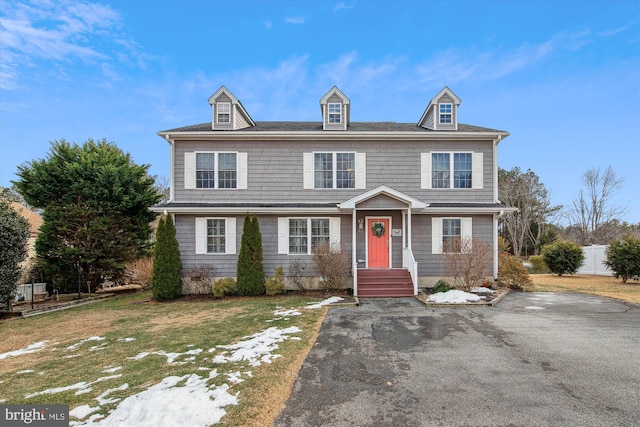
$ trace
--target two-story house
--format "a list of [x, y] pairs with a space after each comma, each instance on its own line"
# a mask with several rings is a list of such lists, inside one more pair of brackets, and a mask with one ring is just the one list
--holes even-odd
[[262, 233], [265, 275], [271, 275], [276, 267], [283, 266], [286, 277], [291, 263], [304, 264], [309, 275], [313, 277], [312, 252], [320, 244], [340, 245], [352, 261], [352, 287], [355, 295], [417, 295], [418, 288], [431, 286], [449, 273], [445, 269], [443, 250], [451, 239], [472, 237], [490, 242], [493, 248], [493, 276], [497, 278], [497, 235], [498, 217], [505, 209], [498, 200], [497, 163], [497, 146], [508, 132], [458, 123], [458, 111], [461, 101], [448, 87], [444, 87], [428, 104], [416, 123], [376, 122], [350, 122], [351, 104], [349, 98], [335, 86], [320, 98], [320, 120], [316, 122], [254, 121], [239, 100], [224, 85], [208, 99], [213, 112], [211, 122], [158, 132], [170, 145], [170, 202], [157, 210], [173, 215], [184, 269], [201, 263], [215, 266], [217, 277], [235, 276], [244, 215], [248, 213], [257, 215]]

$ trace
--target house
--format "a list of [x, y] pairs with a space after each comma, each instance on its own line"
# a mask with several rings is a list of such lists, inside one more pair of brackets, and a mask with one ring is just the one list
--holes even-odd
[[351, 102], [338, 87], [331, 88], [320, 100], [319, 120], [314, 122], [254, 121], [239, 99], [223, 85], [209, 99], [212, 121], [158, 132], [170, 144], [170, 201], [155, 210], [173, 215], [184, 268], [205, 264], [214, 266], [218, 277], [236, 276], [236, 265], [245, 213], [257, 214], [262, 234], [265, 275], [270, 275], [276, 267], [283, 266], [286, 277], [291, 266], [302, 264], [310, 276], [314, 276], [311, 255], [314, 247], [324, 243], [342, 247], [352, 261], [352, 287], [355, 295], [415, 295], [420, 287], [429, 287], [448, 274], [444, 264], [443, 248], [451, 239], [472, 237], [491, 243], [493, 250], [493, 276], [497, 278], [497, 236], [498, 218], [507, 208], [498, 201], [497, 162], [498, 144], [510, 134], [504, 131], [463, 124], [457, 120], [461, 100], [446, 86], [428, 103], [417, 123], [377, 122], [350, 122]]

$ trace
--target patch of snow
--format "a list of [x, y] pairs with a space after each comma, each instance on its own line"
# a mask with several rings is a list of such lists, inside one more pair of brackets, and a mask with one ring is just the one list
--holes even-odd
[[291, 310], [283, 309], [279, 309], [275, 311], [274, 310], [273, 314], [278, 317], [283, 317], [296, 316], [301, 315], [301, 312], [295, 309], [289, 309]]
[[96, 351], [106, 349], [107, 343], [104, 343], [98, 346], [93, 346], [89, 348], [89, 351]]
[[476, 293], [487, 293], [491, 294], [495, 293], [495, 291], [489, 288], [485, 287], [473, 287], [471, 290], [471, 292]]
[[117, 371], [123, 368], [121, 367], [123, 366], [114, 367], [108, 366], [103, 370], [100, 372], [107, 373], [112, 373]]
[[[168, 353], [162, 350], [154, 352], [142, 352], [137, 355], [133, 357], [129, 357], [126, 359], [138, 360], [152, 354], [157, 355], [163, 356], [167, 358], [167, 363], [176, 363], [181, 364], [187, 362], [174, 362], [178, 357], [186, 355], [198, 355], [204, 350], [200, 349], [194, 349], [181, 353], [176, 353], [174, 352]], [[196, 359], [193, 357], [185, 359], [187, 361], [193, 361]]]
[[545, 310], [545, 307], [535, 306], [527, 306], [523, 308], [526, 308], [524, 309], [533, 310]]
[[47, 389], [43, 391], [32, 393], [25, 396], [26, 399], [41, 395], [50, 394], [55, 394], [67, 391], [73, 390], [77, 390], [75, 395], [79, 395], [87, 393], [93, 390], [92, 389], [91, 385], [108, 380], [118, 378], [122, 376], [122, 374], [118, 374], [116, 375], [108, 376], [99, 378], [92, 382], [88, 383], [84, 381], [73, 384], [68, 386], [52, 388], [53, 389]]
[[129, 342], [134, 341], [137, 339], [132, 337], [127, 337], [125, 338], [118, 338], [117, 341], [122, 342]]
[[[100, 405], [111, 404], [109, 403], [114, 403], [121, 400], [121, 398], [115, 398], [107, 399], [106, 397], [110, 394], [116, 391], [123, 391], [129, 388], [129, 387], [128, 383], [126, 383], [121, 386], [117, 388], [109, 389], [103, 392], [102, 394], [95, 398], [95, 400], [97, 400]], [[77, 417], [80, 418], [85, 418], [83, 417]]]
[[311, 305], [307, 305], [305, 308], [310, 309], [317, 309], [322, 307], [322, 306], [331, 304], [343, 300], [343, 298], [339, 297], [331, 297], [317, 303], [308, 303]]
[[[203, 378], [195, 374], [180, 377], [172, 376], [165, 378], [160, 382], [137, 394], [126, 398], [106, 417], [96, 422], [91, 418], [85, 423], [73, 425], [82, 426], [119, 427], [123, 425], [132, 426], [169, 426], [186, 425], [196, 427], [207, 427], [218, 422], [227, 413], [223, 408], [229, 405], [238, 405], [237, 397], [228, 393], [229, 386], [225, 384], [212, 388], [207, 387], [208, 378]], [[165, 409], [171, 407], [171, 412]]]
[[227, 377], [229, 382], [233, 383], [231, 384], [236, 384], [244, 381], [244, 379], [241, 379], [241, 374], [240, 370], [235, 372], [225, 374]]
[[[229, 356], [227, 350], [211, 359], [213, 363], [224, 363], [231, 362], [248, 361], [250, 366], [259, 366], [263, 363], [271, 363], [271, 360], [280, 357], [280, 355], [275, 355], [271, 352], [280, 347], [276, 344], [292, 338], [290, 335], [302, 331], [298, 327], [294, 326], [283, 329], [272, 327], [251, 336], [244, 337], [242, 341], [232, 345], [217, 346], [223, 349], [232, 350]], [[213, 347], [209, 352], [216, 351]]]
[[69, 411], [69, 415], [74, 417], [78, 419], [82, 419], [94, 412], [101, 409], [99, 406], [94, 407], [90, 407], [90, 406], [86, 404], [76, 407]]
[[147, 352], [142, 352], [140, 353], [139, 353], [135, 356], [131, 357], [127, 357], [127, 359], [134, 360], [139, 360], [149, 355], [151, 353]]
[[475, 294], [469, 293], [463, 291], [457, 290], [450, 290], [446, 292], [436, 293], [429, 296], [428, 301], [432, 301], [438, 303], [450, 303], [454, 304], [458, 303], [475, 302], [479, 300], [485, 298]]
[[22, 370], [15, 373], [18, 374], [30, 373], [34, 372], [34, 370], [28, 369], [26, 370]]
[[21, 355], [33, 353], [41, 350], [45, 347], [47, 340], [38, 342], [31, 344], [24, 348], [0, 354], [0, 360], [10, 357], [15, 357]]
[[79, 357], [82, 355], [78, 354], [74, 354], [72, 355], [66, 355], [61, 357], [67, 359], [72, 358]]
[[96, 336], [92, 336], [92, 337], [87, 338], [76, 343], [68, 346], [64, 349], [69, 350], [74, 350], [78, 348], [81, 345], [87, 342], [96, 341], [102, 341], [106, 339], [105, 337]]

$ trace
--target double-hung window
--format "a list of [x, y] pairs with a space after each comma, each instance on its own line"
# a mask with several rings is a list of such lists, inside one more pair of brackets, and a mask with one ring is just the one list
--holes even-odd
[[448, 253], [454, 253], [460, 251], [461, 230], [461, 218], [442, 218], [442, 244], [443, 252]]
[[225, 254], [236, 254], [236, 218], [230, 217], [215, 218], [199, 217], [195, 219], [195, 240], [196, 254], [210, 254], [214, 255]]
[[439, 104], [439, 123], [442, 124], [451, 124], [453, 120], [452, 119], [452, 109], [453, 107], [451, 103], [443, 103]]
[[472, 217], [451, 218], [435, 217], [432, 220], [432, 254], [455, 253], [472, 250], [471, 245], [473, 222]]
[[329, 244], [330, 238], [330, 226], [328, 218], [289, 218], [289, 254], [311, 254], [314, 249], [325, 244]]
[[328, 122], [332, 124], [337, 124], [341, 123], [342, 111], [342, 105], [339, 103], [329, 103], [328, 106]]
[[355, 153], [337, 153], [314, 153], [314, 188], [318, 189], [325, 188], [335, 188], [344, 189], [355, 188]]
[[228, 102], [218, 102], [217, 105], [217, 122], [220, 123], [230, 123], [231, 109], [231, 104]]
[[196, 183], [196, 188], [237, 188], [237, 153], [195, 153], [196, 167], [195, 171]]
[[433, 152], [429, 153], [422, 153], [422, 188], [441, 189], [481, 189], [483, 185], [483, 153], [461, 152]]
[[225, 231], [226, 223], [225, 219], [207, 219], [207, 253], [226, 253], [226, 236]]

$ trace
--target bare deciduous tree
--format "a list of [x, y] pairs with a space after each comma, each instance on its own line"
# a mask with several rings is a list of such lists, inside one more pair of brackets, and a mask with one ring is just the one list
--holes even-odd
[[443, 251], [448, 272], [453, 278], [455, 288], [468, 292], [474, 287], [482, 286], [483, 282], [490, 276], [493, 259], [493, 247], [491, 243], [477, 238], [456, 238], [451, 241], [449, 245], [443, 247]]
[[615, 205], [612, 198], [622, 186], [623, 178], [617, 176], [612, 167], [608, 166], [603, 173], [599, 167], [587, 170], [582, 176], [582, 182], [584, 187], [580, 192], [578, 198], [574, 200], [568, 216], [572, 224], [578, 227], [580, 244], [584, 245], [605, 243], [608, 225], [626, 212], [626, 207]]
[[501, 220], [502, 225], [511, 244], [515, 255], [520, 256], [525, 243], [529, 240], [537, 253], [540, 240], [551, 217], [560, 210], [562, 206], [552, 206], [550, 200], [548, 191], [537, 175], [532, 171], [521, 172], [520, 168], [516, 167], [509, 171], [499, 168], [499, 199], [507, 206], [517, 207], [518, 211], [504, 216]]

